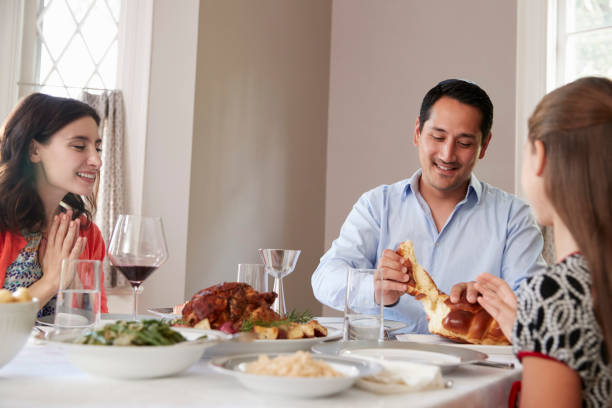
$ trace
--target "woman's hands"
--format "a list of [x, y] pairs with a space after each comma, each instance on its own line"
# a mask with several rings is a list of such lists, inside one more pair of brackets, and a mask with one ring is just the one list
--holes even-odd
[[508, 284], [502, 279], [487, 273], [483, 273], [476, 277], [475, 287], [480, 294], [478, 301], [483, 308], [498, 322], [504, 334], [508, 340], [512, 341], [512, 331], [517, 312], [517, 300], [516, 296]]
[[79, 237], [80, 219], [72, 220], [72, 210], [65, 213], [55, 215], [48, 230], [47, 237], [42, 239], [38, 251], [39, 261], [43, 274], [42, 278], [30, 287], [30, 289], [34, 296], [39, 298], [41, 306], [43, 305], [58, 292], [60, 281], [62, 259], [66, 258], [71, 259], [78, 259], [81, 255], [85, 247], [86, 241], [86, 237]]
[[[393, 250], [387, 249], [382, 253], [374, 278], [375, 300], [376, 304], [380, 304], [379, 294], [380, 290], [380, 286], [382, 283], [383, 299], [383, 305], [390, 305], [396, 302], [407, 290], [407, 283], [409, 280], [412, 266], [410, 262], [406, 262], [403, 258]], [[380, 279], [382, 274], [382, 282]]]

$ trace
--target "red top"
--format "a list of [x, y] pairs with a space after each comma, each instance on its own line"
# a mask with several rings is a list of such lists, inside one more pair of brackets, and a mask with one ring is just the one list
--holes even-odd
[[[26, 240], [19, 234], [15, 234], [8, 231], [0, 232], [0, 288], [3, 286], [7, 269], [14, 261], [20, 252], [26, 245]], [[79, 232], [79, 236], [87, 238], [86, 245], [79, 259], [90, 260], [96, 260], [103, 261], [105, 254], [105, 243], [97, 226], [91, 221], [89, 228], [81, 228]], [[104, 273], [101, 269], [101, 313], [108, 313], [107, 300], [105, 289], [103, 284], [104, 280]]]

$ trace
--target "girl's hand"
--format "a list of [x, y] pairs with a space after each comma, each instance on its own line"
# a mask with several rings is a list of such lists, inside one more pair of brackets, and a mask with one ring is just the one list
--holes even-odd
[[517, 300], [516, 296], [508, 284], [502, 279], [487, 273], [483, 273], [476, 277], [476, 282], [475, 286], [479, 293], [478, 302], [499, 324], [501, 329], [508, 340], [512, 342], [512, 331], [517, 312]]
[[[62, 259], [66, 258], [71, 259], [78, 259], [80, 256], [85, 246], [86, 238], [79, 236], [80, 219], [71, 221], [72, 215], [72, 210], [65, 213], [54, 216], [52, 223], [49, 229], [47, 239], [42, 241], [39, 250], [39, 257], [43, 275], [41, 281], [52, 293], [50, 297], [59, 290]], [[72, 279], [65, 279], [68, 282]]]

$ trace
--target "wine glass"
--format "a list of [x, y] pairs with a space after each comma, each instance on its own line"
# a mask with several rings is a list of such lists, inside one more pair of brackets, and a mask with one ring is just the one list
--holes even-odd
[[109, 247], [108, 254], [112, 264], [121, 271], [131, 284], [133, 291], [133, 308], [132, 319], [136, 321], [137, 311], [138, 290], [144, 280], [167, 260], [168, 252], [161, 218], [132, 215], [119, 215], [115, 225]]
[[274, 277], [274, 291], [278, 295], [273, 304], [272, 309], [281, 316], [286, 316], [286, 310], [284, 296], [283, 281], [282, 279], [293, 271], [302, 250], [270, 249], [259, 249], [259, 254], [264, 264], [267, 273]]

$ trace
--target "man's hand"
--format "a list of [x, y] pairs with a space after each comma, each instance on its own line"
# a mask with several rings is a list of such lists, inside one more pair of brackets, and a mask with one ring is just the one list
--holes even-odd
[[451, 288], [450, 293], [450, 299], [452, 303], [457, 303], [461, 298], [463, 293], [465, 293], [465, 297], [469, 303], [476, 303], [478, 295], [478, 290], [475, 285], [475, 282], [463, 282], [455, 285]]
[[387, 249], [383, 251], [382, 256], [379, 260], [378, 266], [374, 276], [375, 302], [380, 305], [380, 284], [382, 286], [383, 305], [389, 305], [394, 303], [407, 291], [407, 283], [410, 279], [411, 267], [410, 262], [407, 262], [393, 250]]
[[508, 284], [502, 279], [487, 273], [483, 273], [476, 277], [476, 287], [481, 295], [477, 298], [480, 304], [499, 324], [504, 334], [508, 340], [512, 341], [512, 331], [517, 312], [517, 300], [516, 296]]

